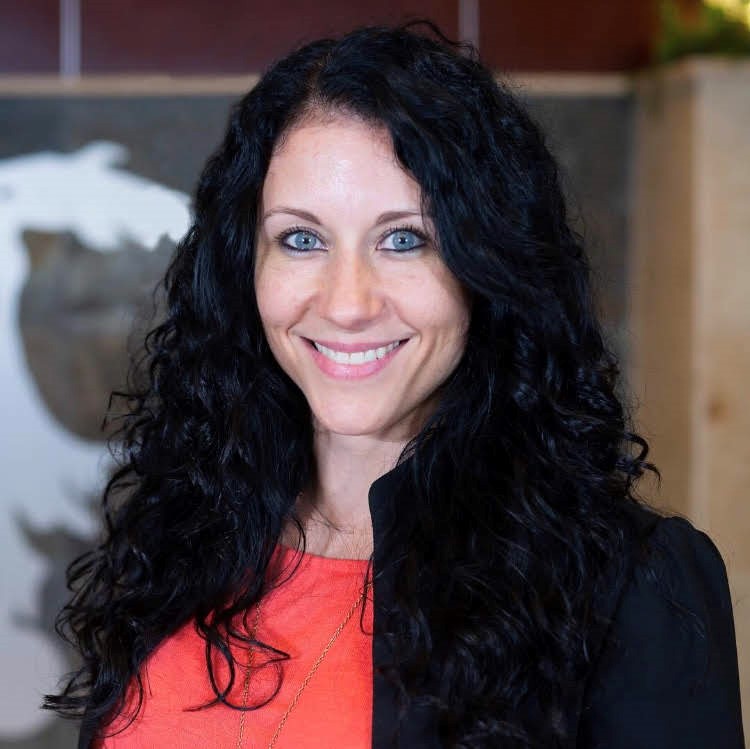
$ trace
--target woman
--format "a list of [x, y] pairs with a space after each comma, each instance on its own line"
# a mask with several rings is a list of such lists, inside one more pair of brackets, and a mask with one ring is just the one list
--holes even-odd
[[568, 225], [554, 162], [539, 131], [511, 94], [465, 48], [404, 28], [370, 28], [309, 44], [273, 66], [234, 108], [224, 142], [208, 163], [197, 188], [194, 225], [179, 247], [165, 279], [169, 315], [148, 337], [148, 382], [131, 394], [131, 412], [124, 435], [124, 465], [106, 488], [107, 539], [70, 569], [76, 593], [61, 619], [83, 656], [83, 667], [47, 706], [84, 719], [80, 747], [609, 747], [739, 747], [743, 746], [732, 610], [723, 562], [711, 540], [680, 517], [660, 517], [633, 496], [634, 483], [650, 465], [645, 440], [628, 429], [617, 395], [618, 366], [604, 344], [590, 295], [588, 259]]

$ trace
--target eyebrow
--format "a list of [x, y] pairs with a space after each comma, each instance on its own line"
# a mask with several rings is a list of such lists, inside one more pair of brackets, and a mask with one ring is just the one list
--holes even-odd
[[[315, 224], [322, 225], [320, 219], [314, 214], [305, 210], [286, 206], [272, 209], [265, 213], [262, 218], [262, 223], [271, 216], [277, 214], [290, 214]], [[421, 210], [403, 210], [401, 211], [388, 211], [380, 214], [375, 221], [375, 225], [379, 225], [384, 223], [393, 221], [412, 216], [421, 216]]]

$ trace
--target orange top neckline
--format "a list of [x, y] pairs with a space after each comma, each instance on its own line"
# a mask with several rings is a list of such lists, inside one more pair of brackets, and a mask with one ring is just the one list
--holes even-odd
[[[278, 694], [266, 704], [245, 714], [243, 749], [265, 749], [306, 674], [363, 588], [369, 560], [327, 557], [278, 545], [271, 563], [282, 576], [282, 584], [271, 588], [263, 598], [257, 634], [259, 640], [289, 655], [288, 659], [278, 660], [282, 678]], [[215, 699], [206, 672], [205, 643], [190, 621], [162, 643], [143, 664], [144, 702], [138, 717], [128, 728], [96, 745], [97, 749], [144, 749], [155, 746], [172, 746], [188, 749], [208, 746], [237, 747], [241, 711], [219, 704], [195, 711], [185, 710]], [[323, 746], [371, 747], [372, 730], [372, 591], [364, 607], [354, 614], [322, 662], [285, 723], [276, 746], [314, 749]], [[277, 668], [265, 666], [252, 672], [249, 702], [255, 705], [271, 696], [277, 685]], [[232, 642], [231, 649], [237, 664], [235, 682], [229, 696], [233, 704], [241, 705], [247, 650]], [[214, 652], [213, 662], [220, 686], [227, 684], [229, 671], [226, 661]], [[129, 696], [130, 705], [137, 696], [137, 690]], [[254, 614], [245, 617], [252, 626]], [[241, 615], [236, 626], [243, 627]]]
[[339, 568], [350, 567], [359, 571], [365, 569], [370, 559], [351, 558], [345, 557], [330, 557], [313, 553], [306, 550], [303, 552], [295, 548], [279, 543], [278, 543], [275, 549], [274, 554], [286, 560], [299, 554], [304, 558], [308, 558], [314, 563], [326, 567], [328, 563]]

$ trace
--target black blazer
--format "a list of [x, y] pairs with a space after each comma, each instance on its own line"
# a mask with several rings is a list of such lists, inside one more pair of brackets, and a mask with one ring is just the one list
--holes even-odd
[[[571, 740], [564, 749], [744, 749], [735, 635], [729, 589], [724, 563], [712, 540], [681, 517], [664, 518], [643, 507], [633, 505], [628, 511], [647, 539], [652, 556], [648, 568], [631, 559], [628, 581], [618, 589], [609, 586], [595, 601], [596, 609], [613, 622], [592, 639], [595, 665], [585, 682], [570, 686], [564, 718], [570, 730]], [[373, 749], [440, 749], [432, 714], [414, 707], [401, 723], [396, 744], [391, 743], [397, 726], [396, 696], [386, 680], [375, 674], [373, 686]], [[374, 601], [388, 601], [391, 582], [379, 553], [379, 541], [394, 511], [392, 501], [407, 464], [403, 464], [373, 483], [369, 497], [375, 542], [374, 565]], [[387, 660], [386, 645], [377, 635], [373, 642], [374, 663]], [[81, 730], [78, 749], [89, 749], [92, 730]], [[679, 612], [682, 607], [696, 614], [698, 631]], [[529, 702], [527, 719], [534, 725], [535, 705]]]
[[[585, 682], [571, 686], [565, 718], [572, 737], [565, 749], [744, 749], [735, 634], [730, 595], [724, 562], [710, 538], [681, 517], [663, 517], [640, 505], [627, 505], [627, 513], [648, 541], [649, 566], [639, 564], [634, 556], [628, 560], [629, 577], [617, 590], [613, 585], [595, 599], [595, 609], [613, 622], [592, 639], [595, 665]], [[378, 580], [378, 538], [394, 512], [390, 502], [406, 463], [374, 482], [369, 493], [375, 540], [375, 600], [388, 597], [388, 579]], [[395, 696], [387, 683], [376, 675], [374, 680], [373, 749], [387, 749], [394, 728]], [[402, 726], [399, 749], [438, 749], [440, 745], [429, 714], [414, 714]], [[679, 612], [684, 607], [698, 617], [698, 634]], [[375, 638], [374, 659], [385, 656], [383, 644]], [[535, 725], [535, 704], [527, 705], [529, 723]]]

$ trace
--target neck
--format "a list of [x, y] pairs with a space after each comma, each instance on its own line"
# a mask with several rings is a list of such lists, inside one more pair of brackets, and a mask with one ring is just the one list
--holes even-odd
[[[305, 532], [307, 551], [318, 555], [339, 558], [369, 558], [373, 549], [372, 525], [369, 508], [369, 490], [372, 483], [394, 467], [406, 442], [388, 442], [369, 437], [355, 437], [316, 431], [314, 444], [317, 467], [317, 483], [301, 495], [297, 503], [297, 513]], [[289, 545], [296, 545], [298, 534], [295, 526], [291, 525], [284, 532], [283, 541]]]

